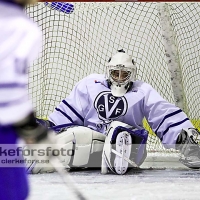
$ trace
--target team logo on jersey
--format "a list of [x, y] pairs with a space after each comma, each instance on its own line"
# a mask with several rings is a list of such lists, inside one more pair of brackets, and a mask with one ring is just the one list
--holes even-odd
[[100, 119], [107, 123], [120, 117], [126, 114], [128, 106], [127, 101], [125, 97], [114, 97], [109, 91], [105, 91], [105, 92], [100, 93], [96, 98], [94, 102], [94, 106], [98, 114]]

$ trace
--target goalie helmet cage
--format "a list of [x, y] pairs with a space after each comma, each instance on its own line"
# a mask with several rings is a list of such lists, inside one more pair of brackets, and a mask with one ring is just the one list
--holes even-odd
[[[200, 65], [200, 3], [192, 3], [130, 2], [68, 2], [40, 2], [35, 5], [26, 7], [27, 14], [36, 22], [37, 22], [43, 33], [43, 48], [39, 58], [35, 61], [30, 69], [29, 82], [29, 89], [38, 118], [46, 118], [54, 109], [70, 92], [77, 81], [92, 73], [105, 73], [105, 64], [109, 57], [115, 53], [117, 49], [123, 48], [128, 54], [133, 56], [138, 68], [138, 73], [137, 78], [151, 84], [161, 95], [170, 102], [176, 104], [183, 109], [196, 127], [199, 128], [200, 108], [200, 79], [199, 75]], [[153, 132], [149, 129], [148, 124], [144, 121], [145, 125], [150, 131], [150, 135], [148, 141], [148, 152], [160, 152], [164, 155], [174, 155], [174, 150], [166, 150], [155, 136]]]

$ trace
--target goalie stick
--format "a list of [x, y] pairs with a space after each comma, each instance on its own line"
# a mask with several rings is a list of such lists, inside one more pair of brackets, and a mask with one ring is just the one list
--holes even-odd
[[[68, 189], [70, 189], [77, 198], [79, 200], [87, 200], [85, 196], [80, 191], [77, 187], [76, 184], [69, 173], [67, 171], [65, 166], [61, 163], [61, 159], [60, 159], [59, 155], [56, 155], [52, 154], [48, 156], [49, 161], [52, 166], [58, 173], [66, 187], [68, 187]], [[27, 168], [27, 172], [30, 173], [32, 171], [36, 164], [36, 160], [40, 160], [38, 156], [36, 155], [34, 155], [35, 159], [33, 163]]]
[[57, 156], [55, 156], [50, 158], [50, 162], [51, 164], [58, 173], [67, 187], [73, 191], [73, 192], [77, 197], [77, 199], [82, 200], [86, 200], [86, 198], [84, 196], [79, 190], [76, 186], [76, 184], [69, 173], [65, 170], [65, 168], [62, 164]]
[[[50, 159], [49, 160], [54, 169], [56, 170], [62, 179], [65, 186], [69, 188], [77, 197], [78, 200], [87, 200], [84, 196], [79, 190], [76, 185], [76, 184], [69, 173], [66, 170], [66, 169], [60, 161], [59, 157], [57, 156], [52, 156], [48, 158]], [[31, 173], [32, 169], [35, 167], [36, 163], [37, 157], [35, 157], [36, 160], [27, 168], [27, 172], [30, 173]]]
[[137, 168], [139, 168], [137, 164], [129, 159], [129, 158], [126, 157], [122, 154], [121, 154], [115, 150], [114, 149], [110, 150], [118, 156], [122, 158], [134, 167]]

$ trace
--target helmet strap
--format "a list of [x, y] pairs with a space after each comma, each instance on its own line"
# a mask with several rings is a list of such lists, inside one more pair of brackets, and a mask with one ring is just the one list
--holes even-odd
[[133, 84], [133, 83], [132, 81], [128, 83], [125, 87], [125, 90], [126, 88], [128, 93], [132, 88]]

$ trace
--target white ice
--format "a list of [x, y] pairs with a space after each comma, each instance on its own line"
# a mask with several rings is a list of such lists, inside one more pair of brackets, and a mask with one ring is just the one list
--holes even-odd
[[[135, 171], [131, 170], [128, 174], [122, 176], [110, 174], [102, 175], [99, 170], [89, 170], [70, 172], [71, 175], [76, 182], [78, 187], [89, 200], [151, 200], [195, 200], [200, 199], [200, 170], [182, 169], [142, 169], [144, 170]], [[76, 196], [63, 184], [62, 180], [57, 173], [52, 173], [50, 174], [44, 174], [30, 175], [31, 194], [29, 200], [36, 200], [40, 199], [45, 200], [77, 200]]]

